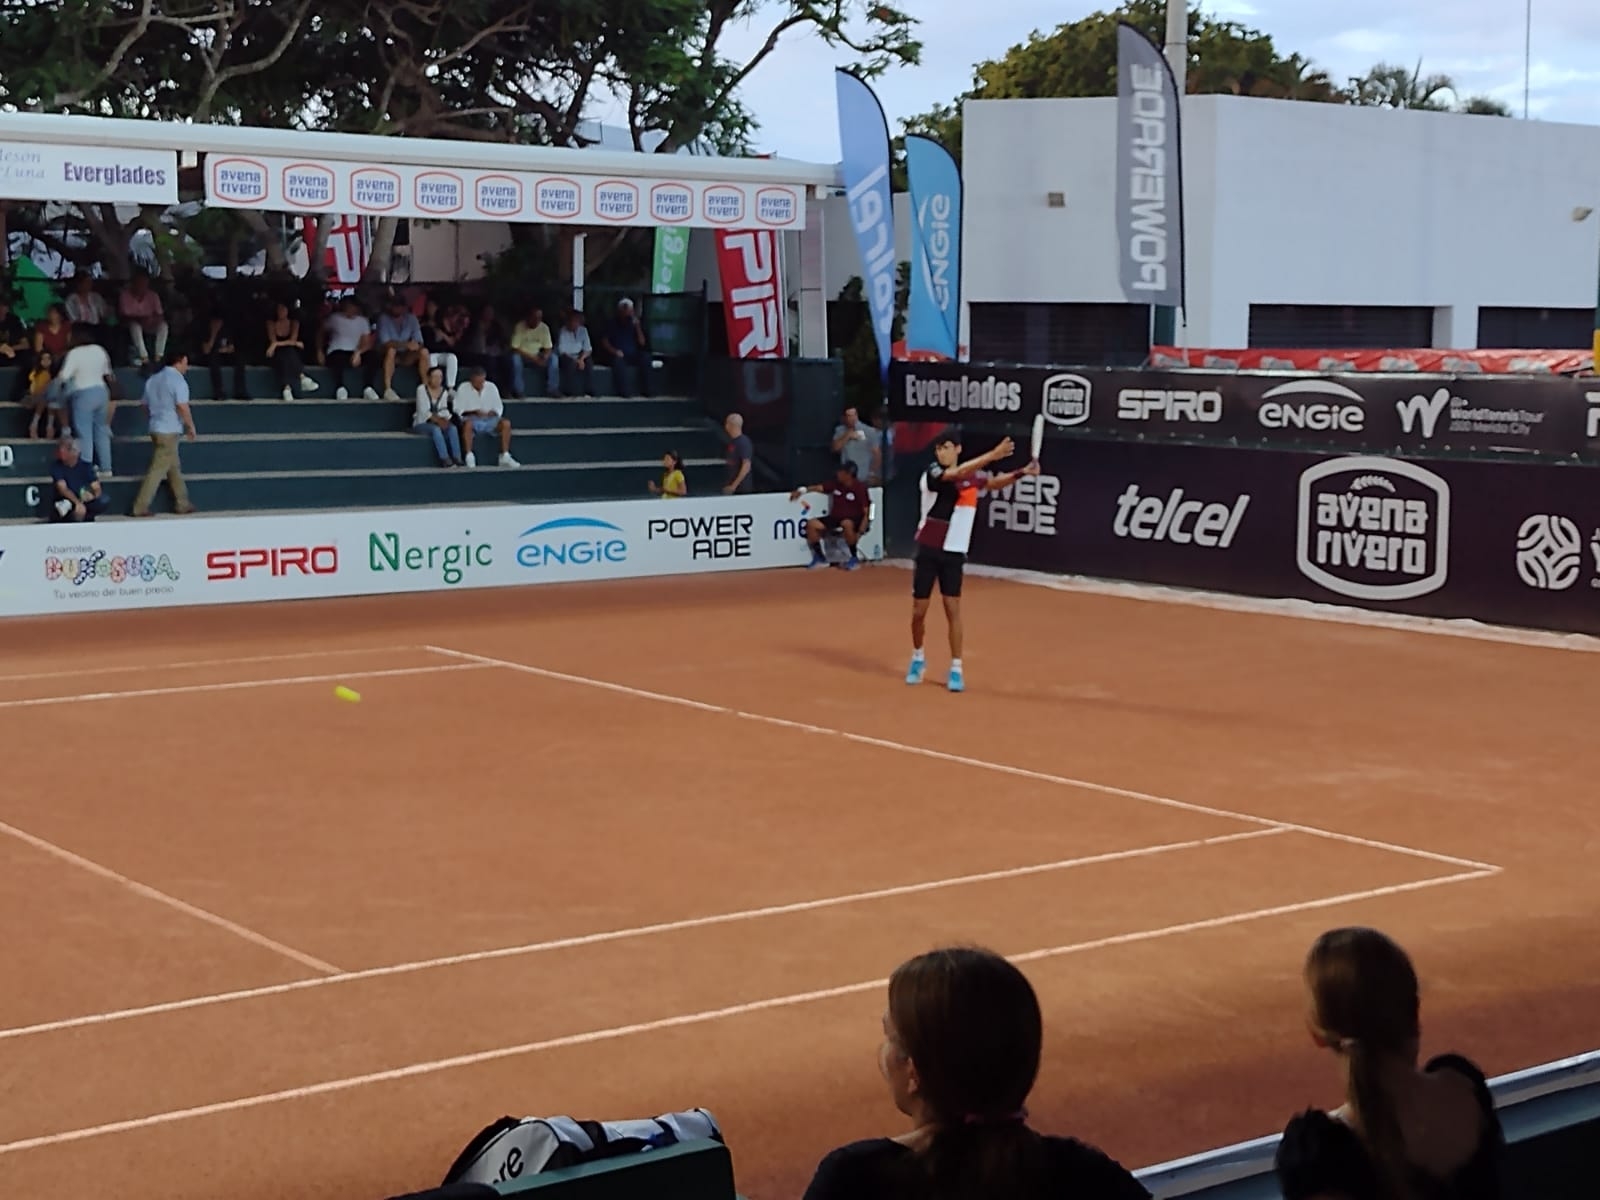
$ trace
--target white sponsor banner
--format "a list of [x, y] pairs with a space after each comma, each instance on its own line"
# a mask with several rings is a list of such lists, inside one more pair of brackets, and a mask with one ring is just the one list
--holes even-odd
[[[0, 616], [11, 616], [526, 585], [798, 566], [811, 560], [804, 538], [806, 516], [816, 513], [816, 495], [792, 503], [784, 493], [729, 497], [227, 517], [197, 517], [74, 525], [11, 526], [0, 537]], [[863, 559], [883, 558], [882, 535], [876, 519], [859, 546]], [[882, 489], [872, 489], [874, 513], [881, 511]]]
[[212, 154], [206, 164], [207, 205], [291, 212], [332, 212], [426, 218], [624, 226], [800, 229], [805, 221], [803, 188], [788, 185], [677, 181], [667, 177], [628, 178], [600, 175], [465, 170], [370, 163], [304, 160]]
[[170, 205], [178, 203], [177, 155], [173, 152], [61, 145], [0, 140], [0, 199]]

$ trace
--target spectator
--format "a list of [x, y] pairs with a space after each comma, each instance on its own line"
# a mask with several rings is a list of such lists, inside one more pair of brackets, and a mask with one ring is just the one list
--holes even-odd
[[71, 416], [71, 424], [77, 438], [80, 455], [92, 461], [101, 479], [112, 477], [112, 461], [110, 425], [115, 409], [112, 393], [114, 381], [112, 364], [105, 348], [92, 341], [90, 331], [85, 327], [73, 332], [73, 345], [64, 358], [58, 376], [58, 384], [63, 390]]
[[669, 451], [663, 457], [663, 470], [660, 482], [653, 480], [648, 482], [649, 491], [664, 498], [680, 498], [687, 495], [687, 491], [681, 455], [675, 451]]
[[639, 392], [648, 397], [653, 394], [652, 377], [652, 359], [646, 334], [634, 310], [633, 302], [625, 297], [619, 302], [615, 316], [602, 337], [602, 345], [613, 373], [615, 394], [622, 397], [631, 397]]
[[414, 415], [413, 432], [430, 436], [441, 467], [454, 467], [464, 465], [459, 434], [453, 419], [454, 398], [445, 384], [443, 367], [431, 366], [424, 381], [417, 389]]
[[1287, 1124], [1277, 1153], [1276, 1172], [1284, 1200], [1406, 1200], [1497, 1200], [1501, 1193], [1499, 1177], [1504, 1138], [1484, 1074], [1475, 1064], [1455, 1054], [1438, 1055], [1418, 1071], [1420, 1040], [1418, 979], [1405, 952], [1382, 933], [1367, 928], [1341, 928], [1324, 933], [1312, 946], [1303, 969], [1311, 1004], [1310, 1031], [1316, 1044], [1337, 1054], [1346, 1080], [1346, 1103], [1332, 1113], [1311, 1109], [1296, 1116]]
[[732, 413], [725, 419], [724, 429], [728, 439], [725, 457], [727, 469], [723, 494], [747, 493], [753, 492], [753, 444], [750, 438], [743, 433], [743, 417], [737, 413]]
[[55, 361], [48, 351], [38, 355], [27, 377], [27, 404], [32, 409], [28, 437], [37, 440], [40, 419], [46, 419], [46, 439], [56, 440], [58, 421], [62, 435], [68, 434], [70, 422], [64, 409], [65, 401], [56, 377]]
[[1043, 1135], [1028, 1128], [1024, 1104], [1036, 1080], [1041, 1055], [1042, 1021], [1038, 1001], [1026, 977], [1003, 957], [978, 949], [943, 949], [914, 958], [897, 968], [889, 983], [879, 1064], [896, 1107], [914, 1122], [914, 1129], [898, 1137], [870, 1139], [839, 1147], [821, 1160], [804, 1200], [930, 1200], [949, 1197], [964, 1200], [1038, 1200], [1071, 1197], [1081, 1200], [1149, 1200], [1149, 1193], [1130, 1172], [1100, 1151], [1074, 1139]]
[[190, 408], [190, 392], [186, 377], [189, 366], [188, 354], [176, 352], [168, 356], [166, 366], [146, 381], [143, 392], [143, 401], [148, 413], [150, 437], [154, 447], [151, 463], [141, 484], [132, 507], [132, 517], [150, 517], [150, 504], [164, 477], [173, 495], [175, 512], [185, 514], [196, 511], [189, 501], [179, 455], [180, 436], [186, 433], [191, 442], [197, 437]]
[[169, 330], [160, 296], [151, 286], [149, 275], [142, 270], [134, 274], [128, 288], [122, 292], [119, 303], [119, 312], [129, 331], [133, 356], [133, 365], [143, 371], [152, 365], [151, 353], [147, 347], [147, 336], [154, 339], [154, 360], [164, 360]]
[[64, 312], [69, 324], [90, 326], [93, 338], [97, 343], [110, 349], [109, 327], [113, 321], [111, 307], [102, 295], [95, 289], [93, 277], [86, 272], [79, 272], [74, 277], [71, 291], [65, 302]]
[[325, 365], [332, 371], [336, 385], [335, 399], [346, 400], [349, 393], [343, 384], [347, 369], [361, 368], [365, 399], [378, 400], [379, 396], [374, 387], [379, 359], [373, 352], [373, 329], [354, 294], [341, 298], [337, 310], [327, 316], [322, 327], [318, 355], [319, 365]]
[[383, 400], [397, 402], [400, 398], [393, 388], [394, 373], [397, 365], [421, 369], [424, 350], [422, 329], [416, 314], [408, 308], [403, 298], [393, 294], [387, 301], [384, 313], [379, 317], [377, 329], [377, 343], [382, 354]]
[[497, 434], [500, 441], [499, 465], [503, 467], [517, 467], [521, 465], [510, 453], [513, 426], [504, 416], [503, 400], [497, 386], [486, 378], [486, 369], [480, 365], [474, 365], [469, 372], [468, 382], [455, 393], [455, 408], [462, 421], [461, 431], [466, 468], [476, 467], [476, 457], [472, 448], [475, 434]]
[[91, 522], [105, 511], [107, 501], [93, 467], [82, 459], [76, 441], [64, 434], [57, 443], [57, 460], [51, 466], [52, 491], [45, 504], [47, 518], [51, 523]]
[[492, 305], [485, 304], [480, 310], [478, 317], [469, 327], [466, 342], [469, 363], [485, 366], [487, 377], [499, 388], [505, 389], [511, 386], [508, 345], [504, 329]]
[[525, 378], [527, 369], [530, 365], [544, 376], [548, 393], [555, 394], [559, 386], [559, 377], [550, 330], [544, 321], [542, 310], [537, 306], [532, 306], [524, 320], [515, 326], [512, 336], [510, 361], [513, 393], [517, 398], [526, 398]]
[[33, 334], [33, 348], [35, 356], [48, 352], [56, 363], [62, 363], [73, 344], [73, 325], [68, 319], [65, 308], [59, 304], [51, 304], [45, 316], [35, 327]]
[[314, 392], [317, 386], [314, 380], [305, 374], [303, 358], [305, 350], [298, 315], [289, 304], [280, 301], [275, 304], [273, 317], [266, 323], [266, 356], [276, 375], [285, 401], [294, 401], [293, 386], [297, 381], [303, 392]]
[[249, 399], [242, 353], [234, 340], [228, 321], [217, 311], [203, 317], [206, 332], [200, 346], [200, 360], [208, 367], [213, 399], [220, 400], [230, 396], [223, 388], [222, 363], [226, 361], [231, 364], [233, 384], [232, 398], [242, 400]]
[[24, 324], [12, 309], [12, 302], [9, 295], [0, 291], [0, 367], [15, 368], [16, 373], [8, 399], [16, 403], [26, 393], [33, 356], [31, 348], [32, 341]]
[[881, 436], [878, 430], [861, 422], [856, 407], [844, 409], [842, 421], [835, 429], [831, 448], [841, 462], [852, 464], [856, 470], [856, 478], [874, 485], [882, 480], [882, 455]]
[[869, 480], [871, 484], [875, 485], [895, 478], [894, 430], [888, 418], [887, 406], [881, 405], [874, 414], [871, 423], [879, 437], [881, 466], [878, 478]]
[[825, 494], [829, 497], [829, 511], [821, 518], [807, 521], [806, 539], [812, 551], [811, 569], [829, 565], [821, 544], [824, 534], [843, 536], [849, 550], [849, 558], [842, 566], [847, 570], [859, 569], [858, 540], [869, 524], [870, 499], [867, 487], [858, 479], [854, 462], [839, 462], [834, 480], [791, 492], [790, 501], [798, 500], [806, 491]]
[[593, 348], [583, 313], [575, 308], [567, 313], [556, 346], [559, 366], [557, 394], [568, 396], [579, 394], [593, 395], [592, 370]]
[[457, 350], [457, 337], [448, 330], [441, 318], [440, 307], [432, 297], [424, 296], [424, 313], [421, 323], [424, 346], [428, 354], [428, 366], [444, 368], [444, 385], [453, 391], [457, 386], [460, 360]]

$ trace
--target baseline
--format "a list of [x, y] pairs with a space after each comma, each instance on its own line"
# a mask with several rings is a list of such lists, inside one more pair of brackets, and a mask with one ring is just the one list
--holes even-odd
[[429, 644], [424, 649], [461, 660], [700, 711], [755, 722], [998, 773], [1130, 799], [1162, 807], [1206, 815], [1282, 831], [1289, 831], [1422, 859], [1479, 872], [1493, 872], [1501, 869], [1493, 864], [1322, 828], [1234, 811], [1082, 779], [1068, 777], [792, 719], [788, 719], [484, 655]]
[[[0, 1155], [9, 1154], [350, 1090], [562, 1048], [603, 1042], [870, 992], [887, 986], [887, 979], [876, 979], [736, 1004], [728, 1006], [421, 1062], [385, 1070], [77, 1129], [0, 1144]], [[1498, 868], [1487, 868], [1249, 911], [1026, 952], [1008, 957], [1015, 963], [1026, 963], [1351, 903], [1489, 877], [1498, 873]]]
[[365, 671], [351, 671], [338, 673], [189, 685], [176, 685], [166, 687], [40, 697], [0, 701], [0, 709], [39, 707], [120, 699], [256, 689], [266, 687], [445, 673], [457, 671], [486, 669], [484, 664], [459, 663], [452, 665], [438, 665]]
[[211, 659], [185, 660], [140, 664], [123, 664], [93, 668], [77, 668], [55, 671], [0, 675], [0, 684], [117, 674], [154, 670], [178, 670], [295, 661], [311, 658], [320, 659], [345, 656], [383, 656], [422, 651], [425, 647], [410, 645], [388, 647], [321, 650]]

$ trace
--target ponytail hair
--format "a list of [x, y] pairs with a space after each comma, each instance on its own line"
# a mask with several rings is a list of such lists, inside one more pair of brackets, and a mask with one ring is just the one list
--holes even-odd
[[1404, 1136], [1395, 1107], [1382, 1081], [1385, 1062], [1414, 1058], [1419, 1032], [1419, 984], [1410, 960], [1398, 945], [1377, 930], [1345, 927], [1323, 934], [1309, 951], [1305, 969], [1320, 1037], [1345, 1055], [1349, 1064], [1349, 1102], [1356, 1116], [1359, 1132], [1377, 1169], [1384, 1200], [1411, 1200], [1410, 1169]]

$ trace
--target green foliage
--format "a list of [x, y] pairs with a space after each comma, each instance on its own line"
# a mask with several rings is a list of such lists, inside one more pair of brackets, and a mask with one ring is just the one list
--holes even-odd
[[[1509, 117], [1513, 114], [1507, 105], [1493, 97], [1475, 96], [1459, 99], [1459, 91], [1453, 79], [1445, 74], [1423, 75], [1421, 60], [1414, 69], [1384, 62], [1375, 65], [1363, 76], [1351, 79], [1345, 93], [1350, 103], [1362, 106], [1435, 111], [1453, 111], [1472, 114]], [[1458, 100], [1453, 106], [1445, 96]]]

